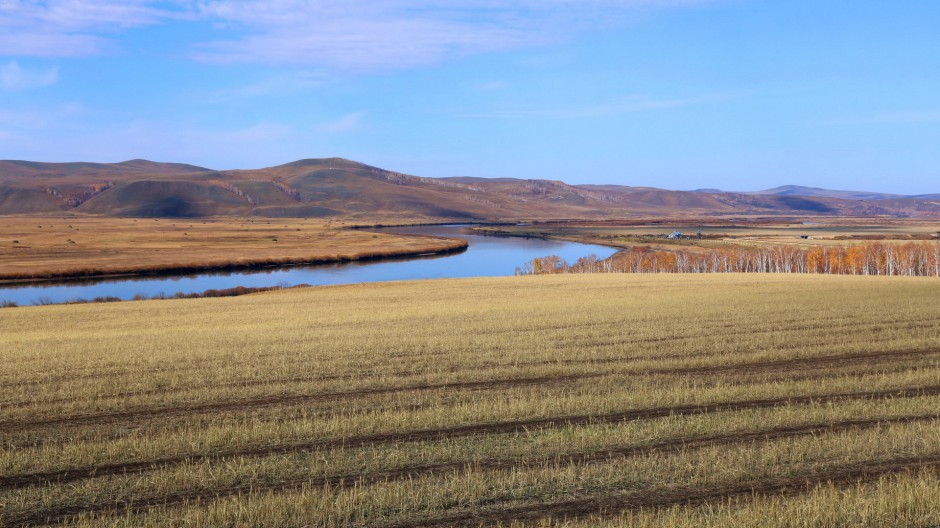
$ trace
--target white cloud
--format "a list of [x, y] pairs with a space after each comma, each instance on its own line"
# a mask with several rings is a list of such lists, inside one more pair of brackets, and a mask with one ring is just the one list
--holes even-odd
[[501, 50], [547, 41], [542, 35], [514, 28], [489, 25], [473, 25], [455, 21], [423, 17], [379, 18], [328, 18], [308, 17], [304, 25], [280, 25], [273, 27], [263, 27], [242, 39], [199, 43], [193, 56], [199, 60], [217, 63], [246, 63], [325, 66], [331, 69], [351, 71], [371, 71], [404, 68], [434, 64], [448, 58]]
[[62, 57], [72, 57], [92, 55], [101, 52], [105, 46], [106, 40], [90, 35], [77, 35], [31, 30], [14, 31], [5, 32], [0, 31], [0, 55], [9, 56]]
[[154, 24], [170, 18], [185, 16], [189, 0], [180, 0], [168, 2], [157, 2], [149, 0], [0, 0], [0, 56], [82, 56], [100, 53], [107, 49], [110, 41], [103, 36], [121, 30]]
[[454, 57], [533, 46], [562, 39], [573, 33], [604, 25], [614, 25], [649, 8], [666, 8], [710, 3], [718, 0], [469, 0], [279, 0], [206, 0], [196, 5], [199, 15], [246, 33], [237, 38], [201, 43], [193, 55], [203, 61], [227, 63], [292, 64], [324, 66], [339, 70], [366, 71], [402, 68], [432, 64]]
[[157, 7], [157, 4], [167, 4], [167, 2], [156, 2], [148, 0], [3, 0], [0, 4], [0, 18], [6, 26], [24, 25], [28, 22], [37, 22], [67, 31], [76, 31], [96, 28], [133, 27], [153, 23], [164, 17], [171, 11], [164, 7]]
[[21, 67], [15, 60], [4, 65], [0, 66], [0, 84], [5, 88], [15, 90], [49, 86], [56, 83], [59, 78], [57, 69], [53, 68], [45, 70], [32, 70]]
[[365, 112], [355, 112], [343, 116], [335, 120], [324, 123], [319, 126], [318, 130], [322, 132], [348, 132], [356, 130], [362, 126], [362, 121], [365, 115]]
[[721, 0], [464, 0], [460, 2], [437, 0], [0, 0], [0, 56], [79, 56], [102, 53], [115, 43], [111, 39], [119, 31], [181, 19], [211, 23], [217, 32], [229, 31], [232, 37], [194, 44], [192, 57], [207, 62], [313, 66], [348, 71], [372, 71], [434, 64], [453, 57], [533, 46], [562, 39], [575, 32], [618, 23], [648, 9], [682, 7]]

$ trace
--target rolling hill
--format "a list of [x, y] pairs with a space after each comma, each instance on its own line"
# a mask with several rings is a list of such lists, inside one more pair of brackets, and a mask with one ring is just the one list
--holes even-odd
[[658, 215], [826, 215], [916, 217], [940, 217], [940, 204], [935, 197], [918, 198], [881, 195], [862, 196], [821, 190], [786, 187], [761, 193], [734, 193], [711, 190], [683, 191], [613, 185], [571, 185], [555, 180], [502, 178], [494, 179], [467, 177], [429, 178], [399, 173], [340, 158], [302, 160], [263, 169], [218, 171], [191, 165], [134, 160], [118, 163], [48, 163], [21, 161], [0, 161], [0, 214], [76, 212], [100, 215], [146, 217], [196, 217], [220, 215], [251, 215], [273, 217], [318, 217], [371, 218], [406, 215], [418, 219], [490, 220]]
[[746, 194], [761, 195], [793, 196], [837, 198], [855, 200], [883, 200], [907, 198], [914, 198], [901, 195], [884, 193], [857, 191], [853, 191], [833, 190], [820, 188], [791, 185], [787, 185], [770, 189], [746, 193]]

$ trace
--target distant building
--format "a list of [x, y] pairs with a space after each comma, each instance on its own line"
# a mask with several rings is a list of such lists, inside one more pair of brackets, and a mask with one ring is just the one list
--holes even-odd
[[681, 232], [677, 231], [674, 232], [667, 237], [670, 239], [680, 239], [683, 237], [682, 236]]

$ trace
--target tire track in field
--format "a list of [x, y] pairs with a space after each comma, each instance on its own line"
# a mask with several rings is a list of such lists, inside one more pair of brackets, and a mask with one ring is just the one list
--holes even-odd
[[[112, 378], [118, 376], [135, 376], [144, 373], [173, 373], [199, 371], [214, 360], [210, 359], [196, 363], [173, 367], [161, 366], [132, 370], [101, 371], [100, 367], [90, 366], [82, 366], [66, 370], [50, 377], [4, 382], [0, 382], [0, 389], [12, 389], [64, 381]], [[722, 337], [751, 336], [787, 332], [802, 332], [816, 330], [833, 330], [833, 320], [823, 324], [813, 325], [785, 326], [781, 327], [744, 330], [721, 333]], [[839, 324], [835, 330], [873, 326], [895, 329], [900, 328], [923, 328], [919, 323], [937, 323], [937, 318], [927, 318], [920, 320], [910, 320], [858, 322], [843, 318], [852, 322]], [[701, 333], [692, 335], [651, 337], [638, 339], [615, 339], [597, 342], [598, 346], [625, 345], [645, 345], [702, 338]], [[430, 357], [427, 353], [392, 354], [388, 359], [399, 359], [413, 357]], [[740, 323], [712, 324], [706, 328], [726, 328], [740, 327]], [[255, 358], [271, 357], [274, 353], [263, 353]], [[569, 343], [559, 348], [565, 348], [579, 343]], [[76, 372], [94, 370], [83, 375]]]
[[864, 352], [778, 359], [730, 364], [650, 369], [632, 372], [624, 370], [623, 374], [658, 374], [665, 375], [711, 373], [750, 374], [765, 371], [794, 368], [817, 368], [832, 365], [840, 366], [874, 360], [897, 359], [908, 359], [940, 354], [940, 349], [914, 349], [897, 351]]
[[631, 493], [602, 497], [590, 497], [500, 509], [471, 510], [438, 517], [383, 524], [384, 528], [418, 528], [440, 526], [489, 526], [497, 524], [505, 525], [515, 521], [534, 521], [550, 517], [575, 518], [598, 514], [607, 514], [639, 509], [663, 509], [676, 506], [694, 507], [713, 502], [723, 502], [729, 499], [760, 495], [792, 496], [810, 491], [813, 487], [824, 484], [830, 484], [842, 487], [875, 481], [886, 476], [928, 469], [940, 469], [940, 455], [919, 457], [907, 457], [869, 462], [865, 460], [857, 465], [841, 466], [794, 476], [782, 476], [770, 479], [737, 484], [702, 487], [683, 487], [656, 491], [648, 494]]
[[[199, 385], [152, 389], [109, 394], [105, 398], [124, 398], [134, 396], [151, 396], [178, 393], [192, 390], [260, 386], [269, 385], [362, 379], [371, 376], [383, 376], [389, 378], [397, 378], [425, 376], [429, 373], [412, 370], [385, 370], [373, 369], [353, 372], [263, 379], [256, 379]], [[432, 374], [448, 373], [453, 374], [471, 369], [478, 371], [489, 368], [553, 366], [554, 365], [598, 365], [624, 363], [636, 361], [659, 361], [677, 359], [693, 359], [717, 357], [726, 353], [709, 351], [693, 353], [674, 353], [651, 355], [634, 355], [580, 360], [576, 359], [565, 359], [516, 362], [509, 364], [495, 362], [479, 363], [471, 365], [454, 365], [444, 369], [436, 369]], [[33, 406], [37, 403], [44, 404], [58, 404], [79, 401], [75, 398], [58, 398], [49, 400], [7, 401], [0, 402], [5, 408], [20, 408]], [[775, 351], [786, 351], [792, 348], [776, 348]], [[798, 345], [791, 349], [802, 349]]]
[[[878, 327], [877, 332], [881, 332], [886, 329], [914, 329], [923, 328], [922, 323], [937, 323], [937, 318], [927, 318], [916, 320], [908, 320], [843, 323], [834, 328], [831, 320], [822, 324], [812, 325], [787, 326], [769, 329], [755, 329], [740, 330], [740, 323], [730, 323], [708, 326], [704, 328], [737, 328], [737, 330], [721, 332], [721, 338], [755, 336], [769, 334], [781, 334], [787, 332], [801, 332], [820, 330], [824, 331], [828, 337], [835, 330], [844, 330], [852, 328]], [[598, 340], [592, 335], [591, 347], [607, 347], [619, 345], [650, 345], [690, 340], [694, 339], [699, 340], [703, 339], [703, 334], [694, 334], [679, 336], [659, 336], [638, 339], [634, 338], [612, 337], [605, 340]], [[543, 360], [532, 362], [522, 362], [521, 365], [584, 363], [581, 359], [570, 359], [568, 360]], [[550, 347], [550, 350], [563, 350], [583, 346], [575, 339], [570, 339], [558, 345]], [[446, 355], [446, 352], [441, 351], [429, 354], [407, 354], [393, 356], [397, 359], [404, 357], [420, 357], [424, 359]], [[617, 362], [616, 357], [607, 362], [605, 357], [598, 363]], [[722, 353], [707, 353], [703, 355], [719, 355]], [[788, 348], [801, 348], [799, 344]]]
[[517, 433], [533, 429], [616, 423], [637, 420], [647, 420], [669, 416], [693, 415], [830, 402], [918, 397], [940, 395], [940, 384], [917, 388], [805, 396], [798, 396], [628, 410], [615, 413], [577, 415], [464, 425], [412, 431], [374, 434], [285, 444], [242, 448], [205, 454], [172, 456], [140, 461], [106, 464], [56, 471], [33, 473], [0, 477], [0, 489], [51, 482], [66, 482], [116, 474], [143, 473], [171, 466], [240, 457], [257, 458], [272, 455], [342, 448], [351, 448], [411, 442], [437, 441], [476, 436]]
[[[833, 370], [795, 375], [791, 372], [776, 372], [744, 374], [730, 381], [732, 385], [745, 386], [755, 383], [767, 383], [783, 381], [800, 382], [850, 377], [855, 378], [876, 375], [886, 375], [915, 372], [925, 369], [936, 369], [938, 365], [909, 365], [890, 368], [879, 367], [880, 363], [874, 363], [871, 367], [859, 370]], [[358, 406], [351, 409], [342, 408], [338, 410], [329, 407], [309, 413], [311, 416], [326, 417], [353, 416], [383, 410], [406, 411], [418, 411], [438, 406], [437, 402], [425, 401], [427, 402], [392, 406], [385, 404]], [[62, 445], [50, 438], [26, 435], [22, 441], [14, 441], [9, 438], [5, 439], [8, 448], [13, 449], [34, 447], [38, 445]], [[702, 387], [712, 387], [719, 383], [727, 385], [720, 377], [698, 383]], [[117, 439], [124, 436], [118, 433], [105, 435], [97, 434], [96, 439], [100, 441]], [[747, 377], [761, 374], [766, 375], [756, 380]]]
[[[100, 370], [86, 374], [75, 374], [75, 371], [94, 369], [97, 367], [79, 367], [51, 377], [38, 379], [17, 381], [10, 383], [0, 383], [0, 389], [8, 389], [28, 387], [62, 381], [85, 380], [106, 378], [144, 373], [165, 373], [188, 372], [201, 370], [213, 360], [205, 359], [197, 363], [174, 368], [152, 367], [141, 370], [110, 371], [104, 372]], [[885, 328], [921, 328], [920, 323], [936, 323], [935, 317], [921, 320], [904, 319], [896, 321], [853, 322], [839, 323], [837, 328], [842, 329], [859, 327], [878, 326]], [[599, 346], [653, 344], [696, 339], [701, 339], [702, 335], [697, 335], [618, 339], [596, 342]], [[824, 324], [814, 325], [785, 325], [786, 332], [803, 332], [809, 330], [832, 330], [832, 321], [828, 321]], [[762, 328], [755, 330], [739, 330], [722, 334], [722, 337], [732, 336], [747, 336], [781, 332], [780, 328], [766, 329]], [[579, 358], [569, 360], [547, 360], [519, 363], [521, 365], [558, 364], [583, 363]], [[638, 359], [669, 359], [673, 357], [695, 357], [701, 354], [676, 353], [663, 356], [634, 356]], [[348, 374], [335, 374], [321, 377], [314, 377], [311, 381], [349, 378]], [[390, 358], [429, 357], [428, 353], [393, 354]], [[599, 358], [593, 362], [602, 364], [619, 362], [619, 358]], [[717, 324], [717, 328], [739, 328], [739, 324]], [[266, 357], [274, 355], [272, 352], [257, 357]], [[572, 346], [569, 344], [555, 348], [562, 349]]]
[[243, 400], [214, 402], [173, 407], [142, 409], [91, 414], [68, 415], [41, 419], [25, 419], [0, 422], [0, 433], [60, 426], [85, 426], [130, 421], [140, 418], [168, 417], [215, 412], [236, 412], [247, 411], [275, 406], [340, 400], [349, 398], [414, 391], [443, 390], [483, 390], [554, 384], [619, 375], [668, 375], [725, 373], [737, 375], [791, 368], [817, 368], [833, 364], [843, 365], [852, 362], [867, 361], [884, 358], [901, 359], [940, 353], [938, 349], [915, 349], [913, 350], [868, 352], [792, 358], [755, 362], [656, 369], [577, 373], [573, 374], [492, 380], [442, 382], [378, 388], [365, 388], [346, 391], [288, 395], [275, 395]]
[[[715, 336], [696, 334], [686, 336], [658, 337], [635, 340], [624, 339], [592, 340], [592, 346], [607, 346], [625, 344], [653, 344], [663, 342], [694, 339], [700, 340], [704, 337], [719, 337], [723, 339], [727, 337], [743, 337], [770, 334], [781, 334], [799, 332], [801, 337], [805, 337], [805, 332], [819, 330], [825, 332], [825, 335], [830, 335], [835, 332], [855, 328], [856, 333], [862, 330], [857, 329], [868, 327], [878, 327], [870, 330], [880, 332], [886, 329], [897, 330], [926, 328], [919, 323], [935, 323], [930, 326], [937, 326], [937, 318], [914, 320], [902, 320], [894, 322], [887, 322], [883, 321], [846, 324], [835, 326], [830, 322], [824, 324], [812, 325], [785, 326], [772, 329], [727, 331], [723, 329], [727, 327], [734, 328], [734, 325], [721, 325], [722, 331]], [[713, 327], [704, 327], [711, 332]]]
[[177, 416], [215, 412], [232, 412], [252, 410], [280, 405], [340, 400], [357, 397], [403, 392], [448, 389], [483, 390], [566, 382], [591, 377], [598, 377], [609, 374], [607, 373], [580, 374], [472, 381], [458, 381], [375, 388], [369, 387], [344, 391], [288, 395], [274, 395], [242, 400], [214, 402], [173, 407], [142, 409], [92, 414], [69, 415], [35, 420], [24, 419], [0, 422], [0, 432], [20, 432], [24, 430], [54, 426], [98, 425], [142, 418]]
[[[328, 381], [361, 380], [370, 376], [382, 376], [388, 378], [401, 378], [425, 376], [430, 373], [411, 370], [374, 370], [306, 376], [293, 376], [277, 378], [238, 380], [225, 382], [151, 389], [108, 394], [96, 394], [95, 400], [176, 394], [189, 391], [200, 390], [308, 383]], [[453, 365], [443, 369], [434, 370], [431, 374], [455, 374], [472, 368], [478, 372], [488, 369], [570, 365], [607, 365], [626, 364], [631, 362], [713, 358], [726, 355], [728, 351], [686, 352], [646, 355], [631, 355], [583, 359], [562, 359], [514, 362], [510, 364], [491, 361], [472, 365]], [[0, 401], [0, 406], [9, 409], [32, 407], [38, 404], [43, 405], [62, 404], [85, 400], [73, 397], [42, 400], [31, 399], [18, 401]], [[804, 349], [799, 344], [791, 347], [775, 347], [773, 352], [784, 352]], [[841, 342], [819, 343], [820, 347]], [[940, 348], [935, 353], [940, 354]]]
[[[316, 487], [344, 488], [417, 478], [431, 477], [469, 469], [500, 470], [534, 467], [550, 464], [585, 464], [620, 457], [624, 458], [673, 451], [697, 450], [709, 447], [728, 446], [757, 441], [765, 441], [864, 430], [888, 425], [903, 424], [940, 420], [940, 414], [921, 415], [866, 419], [850, 419], [822, 424], [809, 424], [777, 427], [760, 431], [751, 431], [695, 437], [674, 438], [644, 445], [634, 445], [589, 452], [578, 452], [526, 459], [494, 459], [471, 462], [463, 461], [415, 466], [378, 472], [295, 479], [280, 482], [247, 484], [231, 487], [178, 493], [154, 497], [110, 501], [106, 503], [77, 506], [67, 506], [43, 512], [32, 512], [12, 518], [12, 522], [25, 524], [59, 522], [76, 515], [113, 510], [140, 512], [158, 506], [173, 506], [195, 501], [201, 502], [217, 500], [250, 492], [277, 492]], [[449, 525], [452, 519], [431, 520], [431, 525], [439, 524]], [[10, 519], [5, 519], [0, 526], [9, 526]]]

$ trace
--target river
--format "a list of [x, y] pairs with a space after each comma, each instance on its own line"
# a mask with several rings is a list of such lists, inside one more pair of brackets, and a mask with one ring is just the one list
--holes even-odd
[[237, 287], [266, 287], [280, 285], [328, 285], [383, 281], [513, 275], [517, 268], [537, 257], [557, 255], [570, 262], [591, 254], [605, 258], [615, 253], [615, 249], [604, 246], [530, 238], [484, 236], [467, 233], [467, 224], [384, 228], [374, 230], [408, 234], [455, 237], [467, 240], [470, 247], [462, 253], [406, 259], [342, 263], [325, 265], [276, 267], [236, 272], [210, 272], [194, 274], [113, 278], [98, 280], [79, 280], [0, 286], [0, 302], [7, 301], [23, 305], [67, 302], [71, 300], [110, 296], [126, 300], [138, 295], [152, 297], [161, 294], [171, 296], [178, 292], [195, 293], [211, 289], [223, 289]]

